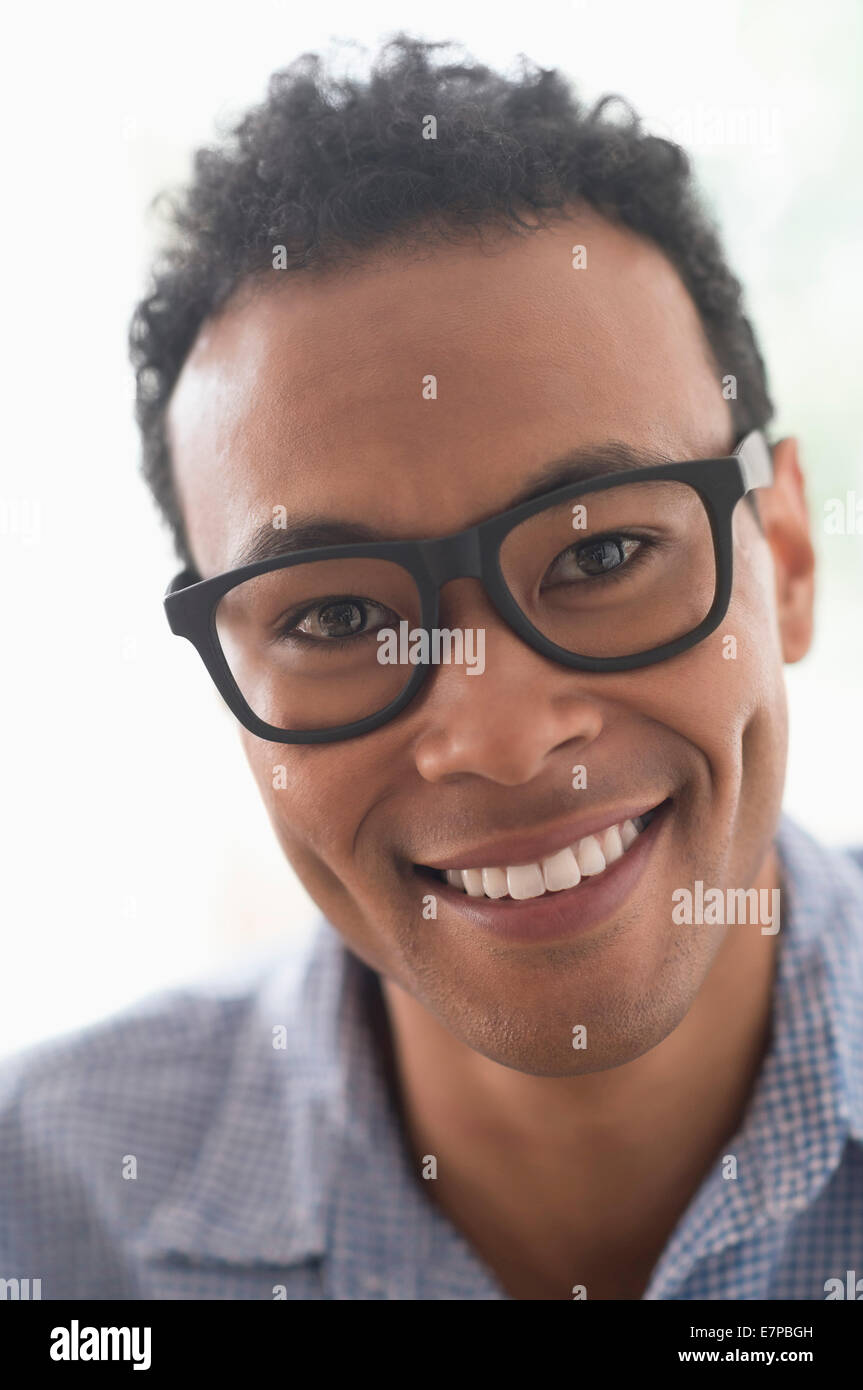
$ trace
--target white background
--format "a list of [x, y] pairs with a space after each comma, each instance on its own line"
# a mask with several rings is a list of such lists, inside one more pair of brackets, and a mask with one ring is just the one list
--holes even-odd
[[808, 662], [789, 672], [793, 739], [786, 806], [828, 842], [863, 841], [859, 720], [863, 679], [863, 535], [828, 537], [823, 529], [824, 501], [863, 489], [858, 376], [863, 214], [859, 168], [863, 118], [858, 71], [863, 8], [854, 3], [623, 3], [437, 4], [410, 11], [396, 2], [294, 4], [263, 0], [232, 4], [150, 0], [145, 4], [42, 4], [7, 20], [2, 96], [4, 107], [3, 444], [0, 514], [4, 656], [0, 758], [3, 803], [0, 988], [0, 1052], [81, 1025], [151, 990], [301, 932], [313, 911], [276, 847], [231, 724], [191, 646], [170, 637], [160, 600], [175, 563], [138, 475], [124, 334], [159, 228], [148, 208], [156, 192], [185, 178], [193, 148], [263, 93], [268, 73], [307, 50], [325, 51], [332, 36], [356, 41], [338, 61], [362, 71], [363, 51], [405, 24], [422, 37], [458, 40], [482, 61], [507, 69], [519, 52], [567, 72], [587, 100], [611, 90], [627, 95], [654, 129], [687, 142], [743, 281], [770, 369], [780, 431], [801, 436], [822, 573], [818, 643]]

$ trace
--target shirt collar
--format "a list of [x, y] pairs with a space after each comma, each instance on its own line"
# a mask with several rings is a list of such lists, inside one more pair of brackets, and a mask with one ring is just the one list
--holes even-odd
[[[192, 1168], [155, 1208], [134, 1244], [139, 1257], [148, 1261], [180, 1256], [188, 1260], [285, 1267], [328, 1256], [330, 1296], [341, 1299], [377, 1297], [420, 1298], [424, 1271], [444, 1264], [457, 1281], [460, 1269], [467, 1297], [488, 1275], [455, 1231], [441, 1231], [430, 1202], [417, 1187], [415, 1166], [408, 1158], [388, 1073], [392, 1064], [378, 977], [346, 948], [330, 924], [322, 922], [305, 960], [283, 962], [254, 997], [246, 1020], [237, 1035], [221, 1106]], [[490, 1283], [488, 1297], [499, 1296]]]
[[859, 1060], [863, 1051], [863, 859], [854, 860], [849, 853], [824, 848], [787, 816], [781, 818], [777, 842], [782, 871], [782, 911], [788, 922], [784, 952], [780, 957], [777, 1003], [778, 1063], [798, 1077], [801, 1089], [815, 1080], [816, 1071], [805, 1062], [823, 1051], [826, 1060], [823, 1072], [825, 1111], [856, 1140], [863, 1142], [863, 1071]]
[[[438, 1264], [431, 1247], [443, 1239], [465, 1278], [466, 1297], [502, 1295], [457, 1233], [434, 1217], [409, 1161], [388, 1078], [391, 1062], [377, 976], [344, 947], [334, 928], [323, 922], [304, 961], [286, 960], [254, 996], [236, 1040], [222, 1104], [192, 1167], [156, 1206], [135, 1244], [144, 1259], [171, 1256], [283, 1267], [351, 1248], [351, 1224], [363, 1220], [363, 1260], [335, 1259], [336, 1298], [369, 1297], [380, 1284], [397, 1288], [400, 1299], [422, 1297], [417, 1280]], [[863, 876], [850, 860], [821, 847], [783, 815], [776, 842], [782, 867], [782, 922], [775, 999], [774, 1035], [734, 1151], [742, 1169], [739, 1183], [705, 1184], [695, 1199], [686, 1241], [690, 1255], [741, 1237], [755, 1222], [799, 1211], [830, 1174], [849, 1135], [863, 1141], [863, 1078], [858, 1060], [863, 1050]], [[410, 1212], [413, 1237], [406, 1249], [405, 1214]], [[716, 1211], [724, 1188], [722, 1221]]]
[[248, 1012], [236, 1035], [222, 1103], [192, 1167], [156, 1206], [137, 1243], [141, 1256], [180, 1255], [245, 1264], [259, 1262], [285, 1266], [323, 1253], [326, 1247], [327, 1198], [335, 1155], [330, 1139], [350, 1126], [346, 1097], [350, 1052], [343, 1052], [339, 1038], [350, 1029], [359, 1001], [349, 955], [340, 949], [331, 929], [323, 925], [307, 959], [285, 958], [250, 999]]
[[847, 856], [820, 847], [812, 837], [783, 814], [776, 839], [780, 868], [781, 911], [780, 946], [773, 998], [772, 1037], [739, 1130], [723, 1149], [736, 1163], [736, 1180], [727, 1180], [717, 1163], [704, 1181], [669, 1242], [651, 1278], [646, 1299], [666, 1298], [697, 1260], [757, 1235], [773, 1223], [773, 1237], [781, 1242], [783, 1226], [812, 1203], [837, 1169], [848, 1140], [863, 1140], [863, 1098], [859, 1062], [863, 1037], [863, 876]]

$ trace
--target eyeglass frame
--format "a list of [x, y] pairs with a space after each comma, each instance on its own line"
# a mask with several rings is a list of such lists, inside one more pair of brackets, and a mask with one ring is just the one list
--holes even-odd
[[[428, 675], [428, 664], [419, 664], [399, 695], [379, 712], [352, 723], [319, 730], [283, 730], [259, 718], [244, 699], [222, 649], [216, 625], [216, 610], [223, 595], [245, 581], [279, 569], [315, 561], [355, 558], [388, 560], [398, 565], [414, 579], [421, 604], [420, 631], [437, 628], [442, 587], [456, 578], [478, 579], [501, 619], [536, 652], [570, 669], [595, 673], [630, 671], [668, 660], [698, 644], [719, 627], [730, 605], [733, 577], [732, 513], [742, 496], [773, 483], [772, 451], [761, 429], [747, 432], [728, 456], [628, 469], [569, 483], [448, 536], [423, 540], [366, 542], [311, 548], [254, 562], [204, 580], [188, 567], [175, 576], [164, 595], [164, 606], [172, 633], [187, 638], [195, 647], [225, 703], [248, 731], [272, 743], [305, 744], [336, 742], [370, 733], [391, 721], [412, 701]], [[527, 619], [506, 585], [499, 561], [502, 542], [520, 522], [565, 501], [612, 488], [652, 481], [673, 481], [687, 484], [701, 497], [711, 526], [715, 563], [715, 594], [706, 617], [688, 633], [646, 651], [627, 656], [589, 657], [570, 652], [548, 639]]]

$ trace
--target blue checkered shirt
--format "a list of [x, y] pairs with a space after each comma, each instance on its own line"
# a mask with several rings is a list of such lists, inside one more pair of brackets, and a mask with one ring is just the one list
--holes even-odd
[[[406, 1144], [393, 1098], [378, 980], [323, 922], [309, 946], [272, 963], [244, 983], [169, 991], [71, 1037], [32, 1048], [0, 1067], [0, 1280], [40, 1279], [45, 1299], [505, 1299], [507, 1295], [473, 1249], [429, 1198]], [[778, 831], [783, 907], [771, 1042], [738, 1134], [724, 1148], [737, 1157], [738, 1178], [726, 1180], [718, 1156], [667, 1243], [643, 1296], [647, 1300], [822, 1300], [827, 1279], [863, 1278], [863, 855], [826, 851], [785, 817]]]

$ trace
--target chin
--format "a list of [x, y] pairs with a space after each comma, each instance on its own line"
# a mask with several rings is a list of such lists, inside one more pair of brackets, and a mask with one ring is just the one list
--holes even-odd
[[443, 1023], [465, 1045], [500, 1065], [532, 1076], [561, 1077], [585, 1075], [619, 1067], [634, 1061], [664, 1041], [684, 1019], [697, 993], [697, 986], [678, 978], [636, 989], [631, 979], [627, 992], [616, 991], [613, 997], [601, 998], [576, 987], [569, 993], [556, 989], [552, 998], [511, 1009], [497, 1007], [486, 1009], [464, 1002], [455, 1017], [447, 1018], [439, 1007], [433, 1009]]

